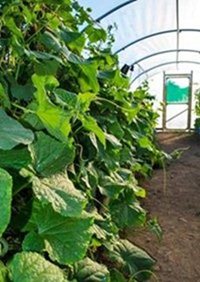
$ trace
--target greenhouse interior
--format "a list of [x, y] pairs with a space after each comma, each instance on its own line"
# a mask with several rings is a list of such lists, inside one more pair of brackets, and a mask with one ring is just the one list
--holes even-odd
[[200, 282], [200, 152], [200, 1], [195, 0], [7, 0], [0, 0], [0, 282]]
[[[195, 109], [195, 93], [199, 87], [199, 58], [200, 54], [199, 49], [200, 36], [199, 23], [199, 11], [200, 3], [197, 1], [189, 1], [184, 0], [154, 1], [155, 0], [145, 1], [101, 1], [101, 4], [97, 4], [96, 1], [87, 1], [81, 0], [80, 3], [85, 7], [92, 9], [91, 16], [101, 27], [106, 28], [112, 26], [115, 41], [113, 45], [113, 52], [119, 55], [119, 64], [121, 68], [126, 64], [126, 73], [130, 77], [131, 89], [135, 89], [145, 80], [149, 81], [150, 92], [156, 97], [157, 107], [158, 109], [161, 102], [167, 102], [163, 94], [165, 82], [163, 80], [166, 74], [170, 74], [172, 79], [174, 74], [175, 82], [180, 87], [188, 87], [188, 91], [192, 94], [192, 101], [176, 101], [171, 103], [165, 108], [166, 115], [163, 120], [162, 113], [158, 122], [158, 128], [163, 129], [192, 129], [196, 118]], [[185, 81], [177, 78], [184, 76], [189, 77]], [[165, 124], [170, 120], [169, 125]], [[174, 119], [171, 118], [176, 115]]]

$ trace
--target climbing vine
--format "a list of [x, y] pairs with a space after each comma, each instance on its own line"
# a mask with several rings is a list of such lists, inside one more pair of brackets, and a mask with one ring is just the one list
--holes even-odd
[[136, 227], [145, 226], [147, 218], [146, 212], [140, 205], [139, 199], [145, 197], [145, 190], [139, 186], [138, 179], [151, 175], [153, 167], [162, 162], [165, 155], [155, 145], [154, 131], [157, 115], [153, 110], [153, 98], [148, 91], [148, 85], [144, 84], [133, 93], [129, 88], [129, 80], [121, 75], [118, 65], [118, 59], [111, 51], [113, 37], [93, 22], [87, 12], [76, 2], [69, 0], [9, 0], [0, 2], [1, 15], [0, 20], [0, 186], [0, 282], [13, 281], [33, 282], [92, 281], [144, 281], [149, 278], [155, 261], [146, 252], [119, 236], [119, 231], [127, 227]]

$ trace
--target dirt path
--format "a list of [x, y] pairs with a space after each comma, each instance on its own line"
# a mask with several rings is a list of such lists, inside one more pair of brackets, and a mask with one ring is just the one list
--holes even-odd
[[163, 190], [163, 170], [159, 170], [155, 171], [153, 178], [146, 186], [149, 194], [145, 204], [146, 208], [150, 211], [151, 215], [158, 218], [164, 232], [163, 240], [160, 242], [148, 232], [142, 230], [138, 237], [128, 232], [127, 236], [129, 240], [139, 245], [144, 246], [147, 251], [157, 259], [156, 272], [157, 280], [153, 277], [151, 281], [171, 282], [200, 282], [200, 137], [187, 135], [161, 134], [160, 138], [162, 146], [168, 153], [178, 148], [187, 148], [179, 159], [175, 161], [167, 168], [166, 187], [166, 194]]

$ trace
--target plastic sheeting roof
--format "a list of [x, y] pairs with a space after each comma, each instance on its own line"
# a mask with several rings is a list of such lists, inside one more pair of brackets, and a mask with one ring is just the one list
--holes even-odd
[[200, 0], [131, 0], [127, 1], [123, 0], [79, 0], [79, 3], [85, 7], [91, 7], [92, 11], [91, 16], [105, 28], [112, 24], [118, 27], [114, 30], [115, 42], [113, 48], [114, 52], [118, 53], [121, 67], [125, 64], [134, 65], [134, 70], [131, 75], [132, 83], [137, 85], [143, 80], [161, 71], [168, 70], [173, 70], [191, 73], [191, 70], [200, 70]]

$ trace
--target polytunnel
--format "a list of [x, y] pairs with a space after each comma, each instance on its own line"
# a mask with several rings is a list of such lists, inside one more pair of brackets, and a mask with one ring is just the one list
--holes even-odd
[[200, 30], [199, 23], [200, 1], [172, 0], [10, 0], [0, 0], [0, 282], [156, 282], [200, 282], [200, 200], [199, 193], [200, 175], [199, 171], [200, 157], [199, 147], [200, 133]]
[[[99, 5], [96, 1], [88, 0], [80, 0], [79, 3], [85, 7], [89, 7], [92, 9], [91, 16], [97, 24], [104, 28], [113, 27], [112, 31], [115, 39], [113, 46], [113, 52], [118, 54], [120, 67], [130, 78], [132, 89], [136, 89], [144, 80], [148, 80], [151, 91], [156, 97], [157, 103], [157, 107], [162, 102], [164, 103], [163, 112], [158, 122], [158, 128], [165, 129], [181, 129], [185, 130], [193, 128], [195, 117], [194, 109], [195, 105], [195, 93], [199, 87], [200, 61], [200, 33], [199, 18], [200, 2], [193, 0], [189, 1], [185, 0], [134, 0], [124, 1], [120, 0], [110, 1], [103, 0]], [[174, 100], [168, 97], [167, 91], [174, 83], [177, 87], [177, 96]], [[186, 90], [188, 98], [182, 99]], [[180, 94], [181, 89], [183, 93]]]

